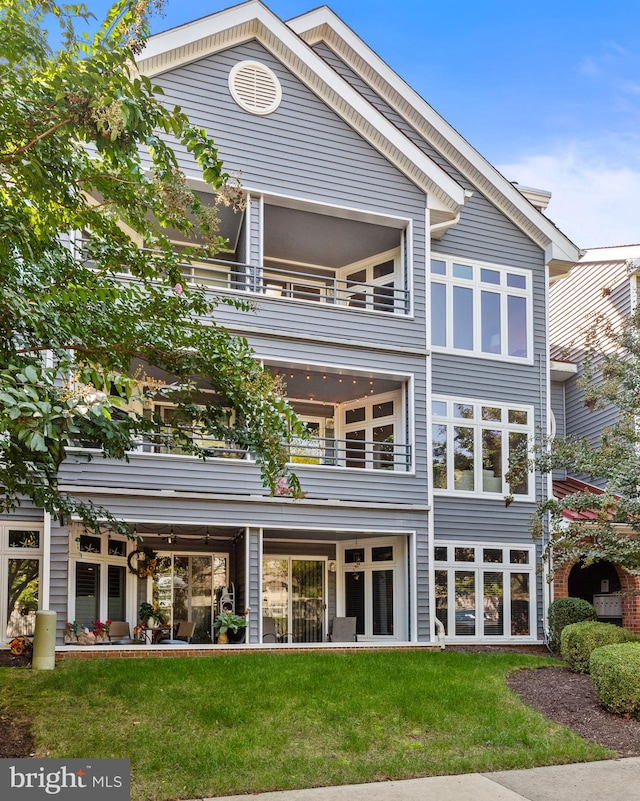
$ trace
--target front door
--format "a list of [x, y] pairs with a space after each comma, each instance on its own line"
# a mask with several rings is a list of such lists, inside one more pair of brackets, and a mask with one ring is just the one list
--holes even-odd
[[407, 637], [407, 631], [404, 595], [404, 544], [400, 537], [387, 540], [368, 540], [363, 542], [345, 543], [343, 547], [343, 591], [342, 614], [348, 617], [356, 617], [358, 638], [364, 640], [381, 638], [392, 639], [403, 639]]
[[265, 557], [263, 561], [263, 616], [274, 618], [278, 639], [282, 642], [320, 642], [324, 641], [325, 625], [325, 572], [326, 560], [322, 559], [286, 557], [276, 559]]

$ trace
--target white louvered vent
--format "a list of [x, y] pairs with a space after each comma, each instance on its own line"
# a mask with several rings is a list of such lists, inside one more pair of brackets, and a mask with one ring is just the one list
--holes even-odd
[[281, 101], [282, 95], [281, 85], [273, 71], [261, 63], [252, 61], [243, 61], [236, 64], [232, 69], [229, 76], [229, 88], [234, 99], [239, 106], [250, 113], [260, 115], [268, 115], [277, 109]]

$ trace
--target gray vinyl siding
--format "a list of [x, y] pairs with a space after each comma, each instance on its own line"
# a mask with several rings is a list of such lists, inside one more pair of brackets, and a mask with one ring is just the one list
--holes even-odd
[[[214, 136], [227, 172], [240, 172], [243, 185], [313, 200], [375, 210], [384, 213], [410, 208], [424, 208], [424, 193], [406, 178], [258, 42], [250, 41], [154, 77], [154, 83], [162, 87], [167, 104], [179, 104], [195, 125], [205, 127]], [[257, 116], [239, 109], [228, 90], [228, 74], [235, 64], [245, 59], [256, 60], [272, 69], [282, 85], [282, 102], [276, 111], [266, 116]], [[180, 162], [187, 167], [193, 162], [182, 146], [176, 146]]]
[[69, 618], [68, 613], [69, 579], [69, 527], [61, 526], [56, 522], [52, 520], [51, 533], [51, 566], [50, 589], [50, 609], [56, 612], [56, 637], [58, 641], [62, 640], [66, 623]]
[[[564, 438], [566, 435], [566, 429], [565, 386], [565, 382], [552, 381], [550, 388], [550, 404], [551, 410], [554, 416], [556, 428], [556, 438]], [[562, 480], [566, 477], [566, 470], [553, 470], [553, 479]]]
[[[413, 222], [414, 283], [413, 291], [415, 319], [391, 315], [292, 300], [285, 301], [259, 297], [259, 312], [248, 324], [261, 326], [284, 335], [297, 331], [336, 332], [346, 340], [380, 339], [405, 347], [423, 347], [425, 259], [425, 194], [348, 125], [261, 45], [253, 41], [181, 67], [153, 79], [163, 89], [168, 103], [181, 105], [195, 124], [206, 127], [215, 138], [228, 172], [240, 170], [243, 185], [262, 191], [405, 218]], [[257, 60], [271, 68], [282, 82], [283, 97], [280, 107], [272, 114], [262, 117], [243, 112], [231, 98], [227, 84], [230, 67], [244, 59]], [[257, 204], [251, 204], [251, 264], [259, 263], [256, 244]], [[228, 307], [220, 307], [217, 318], [225, 324], [243, 327], [238, 312]], [[182, 148], [177, 147], [181, 164], [189, 164]], [[216, 97], [215, 104], [206, 102], [208, 97]]]
[[31, 501], [23, 501], [16, 509], [13, 513], [6, 513], [0, 514], [0, 522], [13, 522], [34, 523], [43, 524], [43, 510], [31, 504]]
[[[363, 80], [358, 76], [325, 44], [321, 43], [314, 48], [325, 60], [429, 157], [466, 189], [473, 192], [461, 211], [460, 221], [446, 231], [442, 238], [431, 242], [431, 254], [468, 259], [531, 271], [533, 296], [533, 364], [529, 365], [433, 352], [431, 356], [431, 382], [433, 394], [534, 406], [535, 430], [546, 430], [548, 344], [546, 336], [546, 274], [543, 251], [463, 177]], [[529, 522], [536, 504], [516, 500], [507, 509], [502, 499], [458, 498], [452, 496], [435, 495], [433, 503], [433, 526], [436, 539], [530, 543]], [[418, 580], [419, 608], [428, 606], [428, 553], [418, 558], [419, 572]], [[539, 611], [538, 630], [541, 635], [543, 584], [539, 578], [536, 583], [537, 607]], [[546, 480], [536, 476], [536, 498], [546, 494]]]

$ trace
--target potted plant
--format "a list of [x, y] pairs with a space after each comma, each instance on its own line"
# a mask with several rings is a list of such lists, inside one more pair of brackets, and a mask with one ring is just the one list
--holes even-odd
[[[148, 602], [142, 602], [140, 605], [138, 614], [139, 620], [143, 625], [151, 628], [163, 625], [167, 622], [167, 618], [164, 612], [159, 607]], [[149, 624], [152, 622], [153, 626]]]
[[109, 643], [109, 636], [111, 621], [110, 617], [104, 622], [98, 620], [94, 621], [93, 632], [96, 642]]
[[218, 632], [218, 636], [217, 640], [218, 644], [228, 644], [229, 638], [228, 632], [232, 632], [234, 635], [238, 635], [239, 630], [242, 629], [241, 636], [233, 638], [237, 642], [243, 642], [245, 633], [244, 630], [247, 624], [247, 620], [245, 616], [238, 615], [232, 612], [221, 612], [216, 618], [214, 622], [214, 629]]

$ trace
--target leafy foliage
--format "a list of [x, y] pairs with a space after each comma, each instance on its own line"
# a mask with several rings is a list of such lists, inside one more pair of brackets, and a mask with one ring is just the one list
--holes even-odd
[[550, 604], [548, 612], [549, 647], [555, 652], [559, 652], [560, 648], [562, 631], [566, 626], [583, 621], [593, 621], [597, 620], [597, 614], [594, 606], [585, 600], [579, 598], [568, 597], [557, 599]]
[[638, 639], [637, 636], [623, 628], [609, 623], [594, 621], [583, 621], [568, 625], [562, 630], [560, 652], [562, 657], [568, 664], [571, 670], [576, 673], [588, 673], [591, 653], [597, 648], [609, 644], [634, 641]]
[[[584, 405], [593, 411], [613, 406], [617, 414], [615, 423], [602, 431], [598, 442], [578, 437], [550, 440], [541, 437], [531, 452], [520, 452], [510, 466], [509, 480], [534, 468], [546, 474], [562, 468], [574, 476], [584, 476], [605, 485], [604, 493], [575, 492], [560, 499], [548, 499], [538, 506], [533, 523], [533, 535], [540, 538], [548, 524], [550, 536], [547, 557], [553, 553], [552, 573], [565, 564], [580, 562], [586, 565], [603, 560], [621, 565], [631, 574], [640, 575], [640, 430], [637, 422], [640, 416], [640, 306], [617, 326], [605, 318], [597, 317], [585, 337], [586, 344], [582, 375], [579, 384], [584, 394]], [[562, 513], [567, 511], [595, 513], [588, 519], [568, 520]]]
[[592, 651], [589, 670], [599, 702], [611, 712], [640, 720], [640, 643], [622, 643], [607, 645]]
[[[70, 445], [78, 442], [101, 449], [106, 457], [124, 459], [136, 440], [160, 436], [162, 420], [142, 408], [159, 397], [176, 405], [181, 427], [170, 434], [183, 452], [206, 456], [187, 429], [249, 450], [260, 463], [263, 479], [272, 489], [283, 475], [295, 495], [300, 491], [297, 479], [287, 473], [285, 441], [304, 432], [270, 375], [258, 365], [247, 342], [215, 323], [217, 299], [201, 289], [181, 286], [180, 263], [199, 255], [212, 255], [223, 242], [217, 231], [216, 205], [208, 206], [188, 186], [169, 141], [183, 145], [219, 201], [236, 207], [243, 202], [240, 191], [223, 168], [213, 141], [205, 131], [192, 126], [180, 108], [166, 108], [148, 77], [137, 75], [132, 66], [148, 35], [148, 3], [118, 0], [93, 38], [78, 31], [89, 15], [83, 5], [66, 6], [39, 0], [0, 0], [0, 486], [0, 512], [11, 510], [25, 497], [57, 516], [78, 514], [89, 528], [99, 530], [103, 522], [119, 530], [127, 529], [106, 512], [58, 490], [58, 471]], [[191, 246], [177, 255], [165, 233], [168, 226], [181, 232], [187, 241], [196, 228], [205, 248]], [[58, 20], [64, 34], [61, 47], [51, 50], [45, 24]], [[195, 381], [210, 390], [204, 402]], [[235, 425], [229, 424], [229, 409], [235, 409]], [[148, 380], [150, 372], [167, 380]]]

